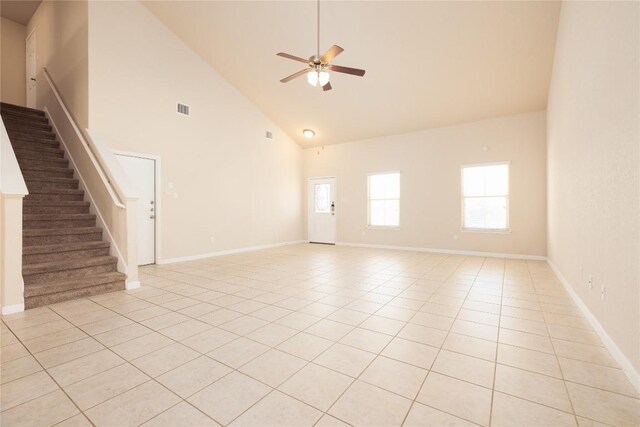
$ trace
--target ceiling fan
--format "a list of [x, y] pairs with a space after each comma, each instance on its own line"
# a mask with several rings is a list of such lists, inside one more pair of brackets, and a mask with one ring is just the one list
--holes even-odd
[[324, 91], [331, 90], [330, 77], [329, 71], [361, 76], [365, 75], [365, 70], [335, 65], [330, 63], [335, 57], [341, 53], [344, 49], [336, 45], [331, 46], [324, 55], [320, 56], [319, 52], [320, 38], [320, 0], [317, 1], [317, 49], [316, 54], [307, 59], [302, 58], [297, 56], [282, 52], [276, 53], [279, 56], [307, 64], [306, 68], [295, 73], [280, 80], [283, 84], [305, 74], [306, 74], [308, 83], [314, 86], [320, 85]]

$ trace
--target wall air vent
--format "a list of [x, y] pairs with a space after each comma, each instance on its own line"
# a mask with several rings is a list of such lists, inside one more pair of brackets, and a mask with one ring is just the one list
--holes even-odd
[[265, 133], [265, 135], [266, 139], [273, 140], [274, 136], [273, 138], [273, 132], [267, 130]]
[[179, 103], [177, 105], [177, 113], [182, 115], [189, 116], [190, 116], [190, 108], [188, 105]]

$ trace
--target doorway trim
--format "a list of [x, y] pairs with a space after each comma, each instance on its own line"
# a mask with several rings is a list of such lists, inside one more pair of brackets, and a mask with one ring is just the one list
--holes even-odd
[[113, 154], [124, 156], [141, 158], [154, 161], [155, 167], [155, 174], [154, 178], [155, 184], [155, 222], [154, 226], [155, 238], [155, 243], [154, 254], [155, 260], [153, 265], [160, 264], [162, 260], [161, 255], [161, 222], [162, 218], [161, 209], [162, 204], [161, 197], [161, 156], [122, 150], [112, 150]]
[[[309, 200], [310, 200], [309, 189], [311, 180], [318, 179], [330, 179], [330, 178], [335, 180], [335, 200], [337, 204], [338, 200], [337, 196], [338, 194], [338, 183], [337, 176], [333, 175], [324, 175], [322, 176], [311, 176], [307, 177], [306, 189], [305, 194], [306, 194], [307, 206], [307, 242], [311, 242], [310, 239], [309, 232], [310, 212], [311, 208]], [[336, 209], [335, 232], [335, 244], [337, 245], [339, 240], [338, 235], [338, 213]]]
[[[37, 108], [37, 79], [38, 69], [37, 46], [37, 27], [35, 26], [27, 35], [25, 39], [25, 80], [26, 84], [25, 89], [25, 106], [32, 108]], [[34, 77], [36, 80], [34, 87], [34, 105], [29, 105], [29, 69], [28, 54], [27, 50], [31, 36], [34, 38], [34, 61], [35, 75]]]

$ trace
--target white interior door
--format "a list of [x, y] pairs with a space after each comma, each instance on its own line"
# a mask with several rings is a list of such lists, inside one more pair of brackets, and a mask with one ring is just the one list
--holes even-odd
[[337, 226], [336, 197], [336, 177], [329, 178], [313, 178], [309, 179], [308, 200], [308, 237], [310, 242], [316, 243], [336, 244]]
[[131, 183], [135, 188], [139, 197], [137, 208], [137, 250], [138, 264], [143, 265], [154, 264], [155, 260], [156, 232], [155, 234], [156, 209], [155, 190], [156, 186], [155, 179], [155, 160], [151, 159], [120, 154], [116, 154], [116, 157], [120, 162]]
[[27, 107], [32, 108], [36, 108], [36, 77], [37, 73], [36, 58], [36, 34], [34, 30], [28, 37], [26, 41], [26, 99]]

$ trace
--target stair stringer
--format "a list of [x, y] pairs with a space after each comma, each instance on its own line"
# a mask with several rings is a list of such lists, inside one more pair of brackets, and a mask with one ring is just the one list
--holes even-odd
[[110, 255], [117, 257], [117, 271], [127, 274], [126, 289], [133, 289], [140, 286], [140, 281], [128, 281], [128, 269], [126, 260], [119, 248], [102, 214], [97, 206], [97, 204], [70, 151], [46, 106], [42, 108], [51, 125], [53, 130], [56, 134], [56, 137], [60, 142], [64, 148], [64, 158], [69, 160], [74, 172], [74, 178], [78, 179], [80, 189], [85, 191], [90, 203], [89, 211], [96, 215], [96, 220], [97, 226], [102, 228], [104, 232], [103, 239], [107, 240], [110, 244]]

